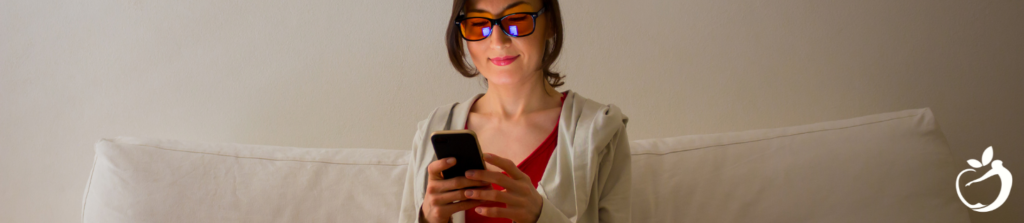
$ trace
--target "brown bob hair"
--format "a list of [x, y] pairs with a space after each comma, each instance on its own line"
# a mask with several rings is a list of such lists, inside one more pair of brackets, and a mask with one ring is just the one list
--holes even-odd
[[[559, 5], [557, 0], [542, 0], [543, 7], [545, 7], [545, 13], [541, 15], [546, 17], [549, 27], [554, 31], [554, 36], [550, 39], [546, 41], [542, 64], [543, 70], [543, 76], [552, 87], [562, 86], [565, 83], [561, 80], [566, 77], [550, 70], [559, 55], [563, 44], [563, 25]], [[465, 58], [463, 40], [461, 34], [461, 28], [455, 25], [455, 21], [462, 13], [466, 0], [455, 0], [453, 6], [452, 12], [448, 24], [446, 36], [446, 44], [450, 61], [456, 70], [466, 77], [474, 77], [480, 74], [478, 70], [470, 66], [470, 61]]]

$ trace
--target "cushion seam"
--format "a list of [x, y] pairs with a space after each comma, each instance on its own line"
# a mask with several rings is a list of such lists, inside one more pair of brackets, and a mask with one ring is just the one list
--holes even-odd
[[305, 162], [309, 162], [330, 164], [349, 165], [376, 165], [395, 166], [399, 166], [408, 165], [408, 163], [402, 164], [375, 164], [353, 163], [327, 162], [323, 161], [298, 160], [284, 160], [264, 158], [257, 157], [237, 156], [228, 155], [213, 153], [201, 152], [180, 150], [164, 148], [154, 146], [146, 145], [132, 144], [128, 145], [133, 145], [153, 148], [157, 149], [173, 151], [191, 153], [203, 154], [221, 156], [227, 157], [242, 158], [255, 159], [273, 161], [282, 161]]
[[746, 141], [730, 143], [714, 145], [707, 146], [688, 149], [661, 153], [650, 152], [646, 153], [637, 153], [631, 155], [662, 155], [680, 152], [682, 152], [703, 149], [714, 147], [734, 145], [754, 142], [786, 137], [819, 132], [836, 130], [849, 128], [872, 124], [890, 121], [900, 119], [919, 116], [921, 114], [914, 114], [912, 115], [904, 116], [887, 119], [854, 125], [810, 131], [797, 133], [778, 136], [765, 138]]

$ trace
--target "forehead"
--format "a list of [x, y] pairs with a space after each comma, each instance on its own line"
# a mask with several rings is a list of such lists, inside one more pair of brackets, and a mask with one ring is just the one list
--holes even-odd
[[480, 14], [499, 15], [520, 12], [530, 12], [538, 10], [543, 3], [539, 0], [468, 0], [465, 4], [464, 9], [467, 14]]

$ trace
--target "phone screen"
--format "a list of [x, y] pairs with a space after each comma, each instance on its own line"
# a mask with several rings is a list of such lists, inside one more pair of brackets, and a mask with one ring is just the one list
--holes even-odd
[[438, 160], [450, 157], [456, 157], [456, 165], [441, 172], [444, 179], [448, 179], [463, 176], [467, 170], [476, 169], [485, 169], [482, 157], [481, 151], [474, 133], [470, 130], [452, 130], [448, 131], [440, 131], [436, 132], [431, 135], [431, 141], [434, 147], [434, 150]]

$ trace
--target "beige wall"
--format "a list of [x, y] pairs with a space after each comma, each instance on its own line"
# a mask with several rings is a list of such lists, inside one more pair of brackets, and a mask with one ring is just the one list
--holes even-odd
[[[102, 1], [0, 0], [0, 222], [74, 222], [79, 220], [82, 195], [93, 156], [92, 144], [99, 138], [123, 135], [203, 141], [312, 147], [354, 147], [407, 149], [417, 122], [437, 105], [462, 100], [484, 90], [479, 80], [462, 78], [448, 65], [442, 41], [449, 1], [339, 1], [317, 0], [293, 1]], [[562, 2], [567, 29], [565, 51], [558, 68], [568, 76], [566, 87], [598, 101], [619, 105], [631, 119], [629, 129], [632, 140], [796, 125], [920, 107], [932, 108], [958, 159], [979, 158], [984, 147], [995, 146], [995, 156], [1019, 176], [1024, 176], [1024, 34], [1024, 1], [884, 0], [817, 1], [801, 0], [771, 1], [610, 1], [574, 1]], [[971, 214], [976, 222], [1021, 222], [1024, 205], [1024, 183], [1018, 183], [1007, 204], [995, 212]]]

